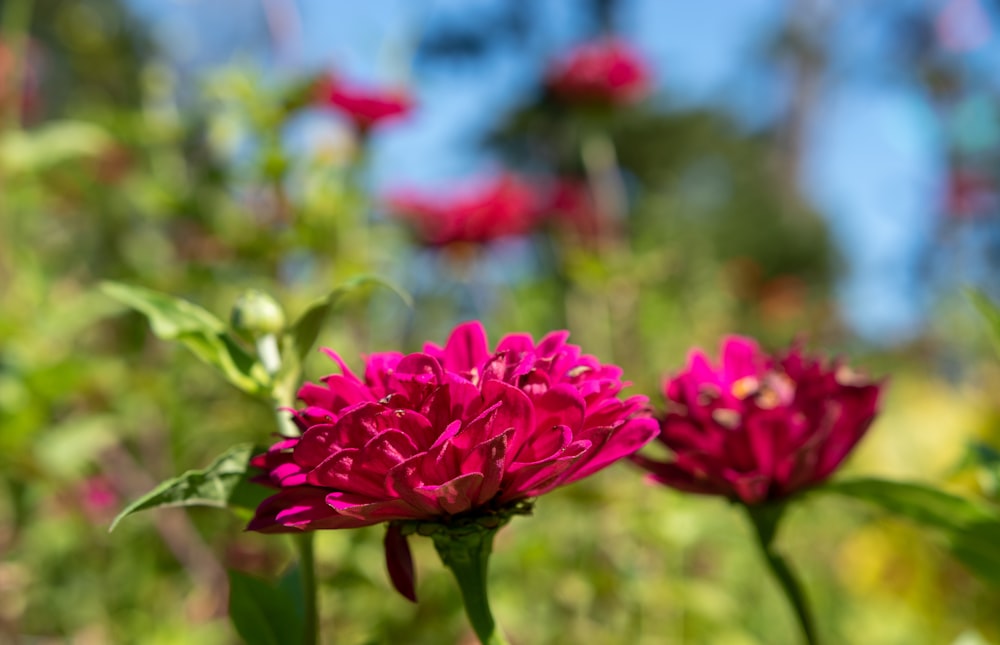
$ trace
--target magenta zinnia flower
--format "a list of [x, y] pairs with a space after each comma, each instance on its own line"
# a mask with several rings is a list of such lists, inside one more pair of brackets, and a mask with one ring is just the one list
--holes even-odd
[[527, 234], [538, 225], [545, 208], [541, 193], [531, 182], [512, 174], [504, 173], [488, 179], [472, 183], [449, 194], [439, 195], [410, 190], [397, 190], [390, 193], [385, 200], [388, 208], [394, 215], [410, 224], [416, 237], [424, 244], [430, 246], [444, 246], [458, 243], [485, 244], [503, 237]]
[[566, 343], [568, 332], [554, 332], [535, 344], [528, 334], [505, 336], [494, 351], [489, 350], [482, 325], [474, 321], [456, 327], [443, 348], [428, 343], [421, 354], [378, 353], [367, 357], [363, 379], [354, 375], [334, 352], [327, 352], [342, 372], [302, 386], [298, 397], [307, 405], [294, 414], [303, 436], [285, 438], [251, 463], [266, 471], [266, 480], [281, 491], [261, 503], [248, 529], [267, 532], [350, 528], [397, 520], [447, 521], [451, 518], [489, 514], [587, 476], [638, 450], [656, 436], [656, 424], [647, 411], [647, 399], [641, 395], [621, 399], [621, 370], [582, 353], [578, 347]]
[[881, 385], [862, 377], [836, 362], [826, 367], [821, 360], [805, 356], [795, 344], [786, 353], [773, 357], [763, 353], [752, 339], [731, 336], [723, 341], [721, 365], [714, 367], [700, 350], [691, 353], [686, 369], [665, 384], [668, 411], [661, 419], [660, 441], [674, 453], [671, 460], [663, 463], [639, 455], [633, 459], [652, 473], [652, 480], [688, 492], [721, 495], [752, 505], [782, 498], [827, 479], [864, 435], [876, 414]]
[[553, 64], [548, 74], [547, 85], [555, 95], [567, 101], [609, 104], [625, 104], [641, 99], [649, 92], [651, 74], [643, 58], [625, 42], [615, 39], [604, 39], [581, 45]]
[[398, 91], [375, 90], [348, 84], [336, 77], [330, 76], [319, 81], [315, 88], [317, 102], [321, 105], [337, 110], [351, 120], [362, 135], [366, 134], [374, 127], [391, 120], [401, 118], [410, 113], [413, 107], [412, 99], [406, 94]]

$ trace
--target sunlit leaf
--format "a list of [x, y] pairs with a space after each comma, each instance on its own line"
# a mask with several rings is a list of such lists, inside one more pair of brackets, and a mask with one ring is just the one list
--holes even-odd
[[953, 555], [975, 573], [990, 583], [1000, 586], [1000, 514], [988, 506], [922, 484], [871, 479], [861, 479], [829, 483], [813, 490], [817, 492], [829, 492], [849, 496], [878, 506], [887, 511], [904, 517], [936, 532], [943, 540]]
[[384, 280], [371, 276], [358, 276], [337, 287], [326, 296], [312, 304], [290, 327], [289, 332], [296, 355], [301, 361], [312, 348], [318, 337], [326, 318], [334, 308], [346, 295], [366, 287], [379, 286], [386, 288], [396, 293], [408, 306], [412, 306], [411, 297], [399, 288]]
[[294, 597], [280, 585], [273, 585], [264, 580], [234, 571], [229, 571], [230, 593], [229, 607], [230, 617], [237, 632], [247, 645], [281, 645], [301, 642], [304, 628], [304, 618], [300, 607], [296, 603]]
[[211, 313], [192, 303], [163, 293], [139, 287], [110, 282], [106, 282], [101, 285], [105, 293], [145, 315], [148, 319], [155, 335], [161, 339], [181, 342], [203, 361], [217, 368], [228, 381], [243, 391], [252, 394], [265, 393], [269, 386], [269, 378], [261, 365], [250, 353], [243, 349], [228, 332], [225, 324]]
[[981, 291], [969, 289], [967, 294], [973, 304], [979, 312], [986, 323], [995, 346], [1000, 352], [1000, 307], [984, 294]]
[[108, 148], [114, 143], [110, 135], [103, 129], [89, 122], [67, 120], [51, 122], [41, 127], [30, 130], [13, 130], [5, 133], [0, 140], [0, 167], [10, 173], [27, 173], [38, 172], [60, 163], [77, 159], [96, 156]]
[[109, 531], [113, 531], [122, 519], [139, 511], [162, 507], [195, 506], [253, 508], [268, 494], [267, 489], [247, 481], [250, 457], [260, 451], [253, 444], [247, 443], [234, 446], [217, 458], [205, 469], [189, 471], [177, 477], [163, 482], [153, 490], [127, 506], [112, 522]]

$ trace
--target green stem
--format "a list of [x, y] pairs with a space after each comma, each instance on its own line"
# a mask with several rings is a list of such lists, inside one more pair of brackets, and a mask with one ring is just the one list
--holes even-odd
[[[314, 645], [318, 643], [319, 628], [318, 595], [315, 567], [314, 532], [303, 532], [293, 536], [299, 560], [304, 608], [303, 645]], [[285, 388], [275, 387], [272, 393], [272, 402], [275, 406], [275, 417], [281, 433], [286, 436], [293, 436], [299, 432], [289, 418], [287, 412], [278, 408], [291, 407], [292, 395]], [[272, 374], [280, 369], [280, 353], [276, 353], [274, 357], [273, 372], [269, 369]], [[275, 347], [271, 348], [276, 352], [276, 341], [273, 335], [269, 335]]]
[[754, 529], [761, 552], [770, 570], [793, 609], [807, 645], [817, 645], [819, 641], [816, 633], [811, 611], [802, 588], [789, 564], [773, 547], [774, 538], [786, 505], [780, 503], [769, 503], [745, 507]]
[[442, 561], [453, 573], [459, 585], [468, 618], [482, 645], [508, 645], [496, 624], [489, 606], [487, 591], [488, 562], [492, 549], [493, 539], [499, 527], [469, 531], [457, 531], [441, 530], [432, 534], [435, 546]]
[[318, 641], [318, 613], [317, 588], [315, 572], [313, 538], [313, 532], [304, 532], [294, 536], [299, 558], [299, 564], [303, 590], [304, 606], [304, 616], [303, 645], [315, 645]]

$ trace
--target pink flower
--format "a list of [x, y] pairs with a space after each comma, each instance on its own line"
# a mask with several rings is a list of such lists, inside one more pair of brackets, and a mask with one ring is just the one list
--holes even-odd
[[409, 96], [401, 92], [377, 91], [347, 84], [335, 77], [331, 76], [318, 82], [315, 89], [317, 101], [322, 105], [336, 109], [350, 119], [362, 134], [367, 134], [370, 129], [387, 121], [403, 117], [411, 112], [413, 105]]
[[[42, 107], [40, 82], [42, 74], [43, 53], [37, 42], [29, 38], [25, 43], [19, 60], [16, 52], [10, 41], [6, 42], [0, 40], [0, 116], [15, 106], [12, 104], [15, 98], [20, 99], [16, 110], [22, 121], [26, 123], [33, 121], [39, 116]], [[20, 82], [20, 87], [15, 92], [15, 80]]]
[[1000, 202], [996, 182], [993, 177], [986, 173], [974, 170], [958, 168], [952, 171], [947, 179], [945, 207], [948, 215], [955, 220], [968, 219], [995, 213]]
[[378, 353], [367, 357], [363, 379], [354, 375], [334, 352], [326, 352], [340, 367], [340, 373], [325, 377], [322, 384], [306, 383], [298, 393], [305, 406], [294, 415], [303, 435], [283, 439], [251, 463], [267, 472], [264, 479], [280, 491], [261, 504], [247, 529], [265, 532], [352, 528], [397, 520], [446, 521], [451, 518], [485, 516], [587, 476], [640, 449], [658, 432], [642, 395], [619, 399], [623, 384], [619, 367], [603, 364], [566, 342], [567, 332], [553, 332], [536, 344], [528, 334], [509, 334], [490, 352], [482, 325], [472, 321], [455, 328], [444, 347], [427, 344], [421, 354]]
[[553, 64], [548, 73], [547, 84], [552, 93], [566, 101], [611, 104], [631, 103], [644, 97], [649, 92], [651, 74], [645, 62], [629, 45], [617, 39], [604, 39], [581, 45]]
[[820, 360], [805, 356], [797, 345], [775, 358], [762, 352], [752, 339], [731, 336], [723, 341], [721, 366], [713, 367], [701, 351], [691, 352], [686, 369], [665, 384], [668, 412], [662, 417], [660, 439], [674, 454], [665, 464], [639, 455], [634, 460], [652, 473], [652, 480], [688, 492], [722, 495], [751, 505], [782, 498], [827, 479], [863, 436], [876, 414], [881, 385], [865, 379], [836, 362], [826, 368]]
[[119, 497], [111, 481], [103, 475], [95, 475], [86, 478], [78, 484], [76, 494], [83, 512], [94, 524], [100, 524], [113, 517], [120, 501]]
[[398, 190], [389, 194], [386, 200], [388, 209], [397, 217], [408, 222], [421, 242], [429, 246], [443, 246], [455, 243], [483, 244], [502, 237], [527, 234], [537, 225], [545, 209], [544, 201], [536, 187], [523, 179], [511, 174], [502, 174], [447, 195], [434, 195], [408, 190]]
[[603, 217], [592, 195], [590, 187], [583, 181], [571, 179], [561, 179], [554, 182], [549, 197], [548, 209], [555, 223], [571, 232], [578, 240], [591, 246], [597, 245], [601, 234]]

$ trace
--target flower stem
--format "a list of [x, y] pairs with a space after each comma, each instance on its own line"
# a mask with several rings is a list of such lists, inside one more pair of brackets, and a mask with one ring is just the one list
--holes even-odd
[[315, 572], [313, 540], [314, 535], [310, 532], [304, 532], [294, 536], [296, 547], [298, 552], [303, 592], [304, 605], [304, 612], [303, 645], [315, 645], [318, 641], [318, 613], [317, 588]]
[[811, 611], [802, 588], [789, 564], [773, 547], [774, 538], [786, 505], [780, 503], [768, 503], [745, 507], [754, 529], [761, 552], [770, 570], [793, 609], [807, 645], [817, 645], [819, 641], [816, 633]]
[[493, 618], [489, 605], [487, 593], [487, 583], [488, 563], [492, 548], [493, 539], [499, 527], [468, 531], [458, 531], [440, 530], [431, 535], [441, 560], [453, 573], [459, 585], [468, 618], [482, 645], [508, 645], [503, 636]]

